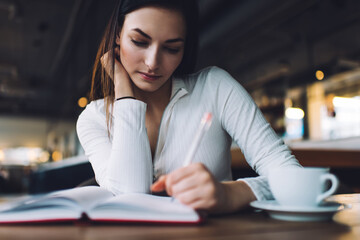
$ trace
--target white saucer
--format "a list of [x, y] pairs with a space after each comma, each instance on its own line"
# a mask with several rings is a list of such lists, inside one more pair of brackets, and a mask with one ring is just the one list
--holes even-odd
[[250, 203], [251, 206], [258, 209], [265, 210], [272, 218], [280, 220], [291, 221], [319, 221], [330, 220], [335, 213], [339, 211], [344, 209], [345, 206], [341, 204], [333, 202], [327, 202], [320, 206], [312, 207], [302, 207], [284, 206], [280, 205], [274, 200], [267, 201], [255, 201]]

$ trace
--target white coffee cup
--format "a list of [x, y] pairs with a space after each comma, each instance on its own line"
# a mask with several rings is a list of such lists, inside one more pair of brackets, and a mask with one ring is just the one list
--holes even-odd
[[[338, 189], [339, 182], [336, 176], [330, 173], [328, 168], [312, 167], [306, 167], [302, 168], [278, 168], [270, 170], [268, 177], [270, 188], [276, 200], [280, 205], [296, 207], [315, 207], [321, 204], [324, 199], [334, 193]], [[326, 190], [328, 181], [332, 183], [330, 189]]]

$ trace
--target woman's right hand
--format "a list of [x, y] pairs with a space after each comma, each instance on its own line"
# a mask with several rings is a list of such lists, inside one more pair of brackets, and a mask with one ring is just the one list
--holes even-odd
[[[113, 76], [114, 85], [115, 99], [127, 96], [134, 96], [133, 85], [133, 84], [128, 74], [125, 69], [119, 60], [120, 58], [120, 50], [119, 46], [114, 49], [114, 51], [111, 50], [106, 53], [102, 56], [100, 60], [102, 65], [107, 73], [111, 77]], [[114, 61], [114, 66], [112, 66], [112, 56], [113, 52], [115, 54]], [[113, 71], [114, 68], [114, 73]]]

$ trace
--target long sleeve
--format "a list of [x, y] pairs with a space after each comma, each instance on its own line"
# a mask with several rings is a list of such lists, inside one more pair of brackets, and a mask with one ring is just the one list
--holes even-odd
[[109, 138], [104, 114], [101, 114], [97, 105], [101, 100], [96, 101], [89, 104], [79, 117], [77, 123], [77, 131], [80, 141], [91, 164], [95, 173], [96, 179], [100, 186], [105, 188], [116, 194], [131, 192], [149, 192], [153, 173], [150, 147], [145, 126], [145, 122], [146, 104], [140, 101], [129, 99], [125, 99], [114, 103], [113, 113], [112, 140]]
[[243, 87], [237, 82], [227, 73], [220, 69], [216, 68], [209, 74], [212, 74], [211, 78], [217, 79], [222, 82], [219, 86], [221, 94], [218, 95], [223, 98], [218, 101], [221, 113], [221, 119], [223, 127], [242, 150], [248, 163], [260, 176], [255, 178], [238, 179], [246, 182], [251, 188], [256, 196], [260, 200], [269, 199], [273, 198], [267, 182], [267, 175], [270, 168], [277, 167], [301, 167], [288, 148], [276, 134], [265, 119], [259, 109]]

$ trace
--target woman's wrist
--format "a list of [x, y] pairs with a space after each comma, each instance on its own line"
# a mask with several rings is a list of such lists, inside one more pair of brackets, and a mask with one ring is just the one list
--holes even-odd
[[130, 86], [125, 86], [128, 84], [121, 84], [121, 86], [117, 85], [115, 85], [115, 99], [117, 99], [127, 97], [134, 97], [134, 93], [133, 92], [131, 84]]
[[243, 181], [227, 181], [225, 182], [221, 182], [224, 188], [225, 198], [224, 204], [222, 213], [223, 212], [234, 212], [249, 206], [249, 203], [256, 200], [256, 197], [250, 187]]
[[126, 72], [121, 72], [114, 75], [114, 81], [115, 99], [116, 99], [124, 97], [134, 97], [133, 83], [132, 82], [130, 78]]

